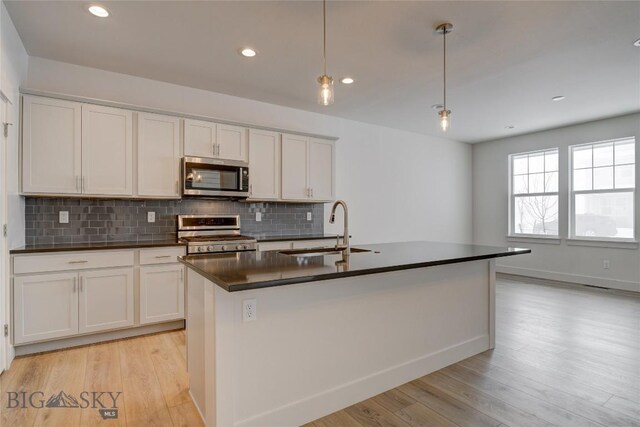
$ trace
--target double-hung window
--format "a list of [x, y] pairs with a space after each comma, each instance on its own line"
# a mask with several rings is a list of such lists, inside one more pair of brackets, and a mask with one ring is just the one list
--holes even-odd
[[571, 238], [601, 240], [633, 240], [635, 235], [634, 213], [635, 201], [635, 138], [626, 138], [617, 140], [572, 146], [570, 148], [570, 157], [571, 161], [569, 233]]
[[517, 236], [537, 236], [558, 237], [558, 149], [510, 155], [511, 171], [510, 200], [510, 235]]

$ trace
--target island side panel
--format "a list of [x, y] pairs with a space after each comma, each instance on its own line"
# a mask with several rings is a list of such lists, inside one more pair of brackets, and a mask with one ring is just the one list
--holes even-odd
[[205, 419], [206, 413], [205, 378], [205, 350], [204, 297], [205, 285], [211, 286], [204, 278], [190, 269], [187, 269], [186, 294], [186, 327], [187, 369], [189, 377], [189, 392], [203, 420]]
[[[492, 301], [490, 261], [483, 260], [449, 265], [230, 293], [209, 282], [215, 290], [216, 378], [218, 426], [223, 413], [226, 426], [300, 425], [355, 403], [488, 349], [491, 343], [490, 333]], [[257, 298], [257, 321], [242, 322], [242, 301], [248, 298]], [[207, 425], [216, 425], [209, 416]]]

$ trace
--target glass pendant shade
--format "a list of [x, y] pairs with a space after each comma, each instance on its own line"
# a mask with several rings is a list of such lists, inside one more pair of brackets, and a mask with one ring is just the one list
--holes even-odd
[[441, 117], [440, 123], [442, 131], [446, 132], [448, 130], [450, 123], [450, 115], [451, 111], [449, 110], [441, 110], [439, 113], [440, 119]]
[[318, 78], [319, 87], [318, 94], [318, 103], [321, 105], [326, 106], [330, 105], [334, 103], [334, 97], [333, 78], [325, 74]]

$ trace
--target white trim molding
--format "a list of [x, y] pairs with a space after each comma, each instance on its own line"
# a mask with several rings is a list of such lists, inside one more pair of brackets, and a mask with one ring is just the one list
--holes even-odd
[[548, 271], [518, 267], [500, 266], [496, 266], [496, 272], [499, 273], [536, 278], [555, 281], [573, 283], [612, 289], [636, 292], [640, 292], [640, 282], [629, 281], [590, 276]]

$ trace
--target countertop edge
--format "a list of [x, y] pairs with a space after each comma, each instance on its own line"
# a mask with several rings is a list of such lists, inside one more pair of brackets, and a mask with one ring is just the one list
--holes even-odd
[[57, 247], [55, 245], [31, 248], [27, 247], [20, 247], [8, 250], [10, 255], [30, 254], [41, 253], [67, 252], [84, 251], [114, 250], [162, 247], [171, 247], [186, 246], [185, 243], [168, 241], [157, 242], [151, 241], [145, 241], [141, 242], [115, 242], [106, 244], [102, 243], [98, 243], [94, 246], [90, 243], [86, 244], [86, 246], [67, 246], [61, 245]]
[[520, 249], [516, 251], [512, 251], [458, 258], [454, 258], [432, 261], [393, 266], [380, 267], [363, 270], [331, 273], [317, 275], [265, 281], [248, 284], [230, 285], [215, 276], [205, 272], [189, 262], [182, 257], [178, 257], [179, 261], [228, 292], [236, 292], [274, 287], [284, 286], [288, 285], [352, 277], [413, 269], [484, 260], [531, 253], [531, 249]]

